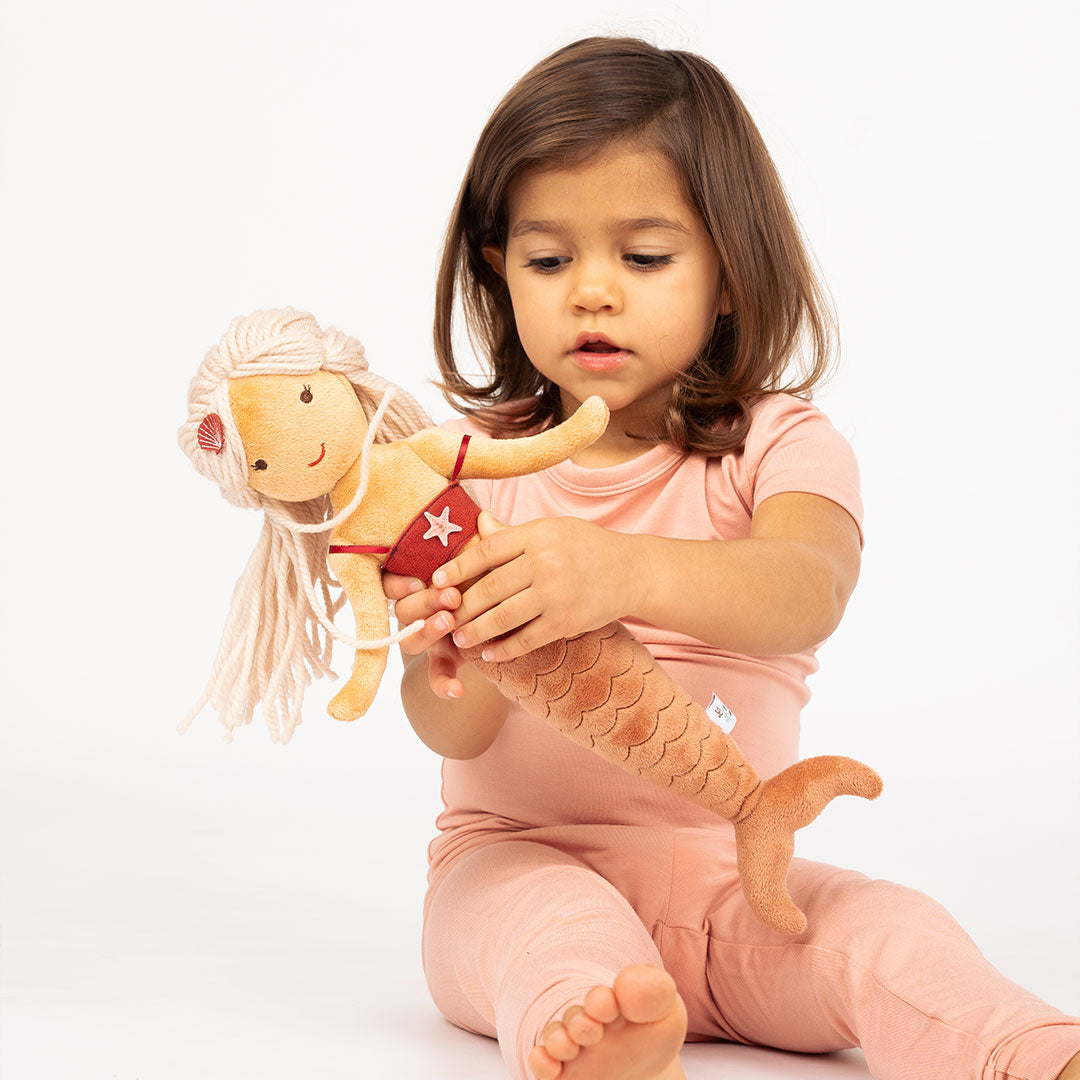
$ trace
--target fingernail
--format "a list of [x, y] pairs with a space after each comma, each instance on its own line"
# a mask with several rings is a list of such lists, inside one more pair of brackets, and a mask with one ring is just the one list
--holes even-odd
[[409, 592], [414, 593], [423, 589], [423, 583], [418, 580], [413, 580], [409, 586]]
[[435, 571], [432, 579], [434, 584], [437, 586], [442, 586], [446, 584], [447, 576], [445, 572], [442, 569]]
[[452, 635], [452, 639], [457, 647], [464, 647], [465, 643], [465, 637], [462, 631], [457, 631]]
[[453, 620], [447, 613], [443, 613], [436, 618], [436, 627], [440, 630], [449, 630], [453, 625]]
[[482, 658], [486, 661], [490, 662], [494, 660], [494, 652], [491, 648], [483, 650], [482, 654]]

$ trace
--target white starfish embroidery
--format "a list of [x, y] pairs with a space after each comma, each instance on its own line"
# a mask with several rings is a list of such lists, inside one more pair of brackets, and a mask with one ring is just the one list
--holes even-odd
[[448, 504], [438, 517], [425, 510], [425, 515], [429, 522], [430, 526], [429, 530], [423, 535], [423, 539], [437, 538], [441, 541], [444, 547], [448, 547], [448, 537], [455, 532], [462, 531], [462, 527], [449, 521], [450, 508]]

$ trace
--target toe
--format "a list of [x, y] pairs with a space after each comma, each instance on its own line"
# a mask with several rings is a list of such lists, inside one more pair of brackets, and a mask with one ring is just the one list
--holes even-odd
[[584, 1006], [585, 1012], [592, 1018], [602, 1024], [612, 1023], [619, 1015], [619, 1006], [613, 988], [599, 985], [589, 992], [585, 999]]
[[528, 1066], [537, 1080], [556, 1080], [562, 1070], [562, 1064], [551, 1057], [543, 1047], [538, 1046], [533, 1048], [528, 1057]]
[[563, 1017], [563, 1023], [571, 1037], [581, 1046], [585, 1047], [597, 1044], [602, 1038], [604, 1034], [604, 1025], [587, 1014], [582, 1006], [573, 1006], [566, 1011]]
[[646, 965], [631, 965], [621, 971], [614, 981], [614, 994], [619, 1012], [633, 1023], [650, 1023], [659, 1020], [671, 1010], [676, 996], [676, 986], [670, 975], [660, 967]]
[[559, 1021], [553, 1021], [545, 1029], [542, 1036], [543, 1047], [552, 1058], [560, 1062], [572, 1061], [579, 1054], [580, 1047], [571, 1037], [563, 1024]]

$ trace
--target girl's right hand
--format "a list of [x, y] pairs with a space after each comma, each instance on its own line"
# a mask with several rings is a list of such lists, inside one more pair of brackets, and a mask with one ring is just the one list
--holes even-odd
[[403, 654], [414, 656], [426, 651], [428, 662], [428, 679], [431, 690], [441, 698], [458, 699], [464, 694], [464, 686], [456, 674], [463, 661], [450, 636], [456, 624], [452, 613], [461, 603], [461, 594], [455, 587], [425, 588], [413, 577], [383, 573], [382, 582], [385, 595], [395, 601], [394, 612], [400, 627], [416, 620], [424, 620], [424, 628], [399, 643]]

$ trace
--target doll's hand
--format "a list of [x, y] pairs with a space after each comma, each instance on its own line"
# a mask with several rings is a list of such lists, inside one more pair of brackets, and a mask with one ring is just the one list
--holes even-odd
[[633, 611], [635, 568], [630, 548], [633, 538], [575, 518], [543, 518], [514, 527], [502, 526], [488, 511], [482, 512], [478, 524], [481, 540], [435, 572], [436, 585], [446, 588], [479, 578], [463, 590], [455, 615], [456, 628], [452, 640], [463, 649], [490, 640], [483, 657], [494, 662], [516, 658], [560, 638], [571, 637], [598, 628]]
[[458, 668], [463, 662], [458, 649], [448, 635], [454, 627], [454, 610], [461, 604], [462, 596], [456, 588], [425, 588], [417, 579], [407, 576], [383, 573], [382, 582], [385, 595], [395, 601], [395, 615], [400, 625], [405, 626], [415, 620], [425, 620], [422, 629], [400, 642], [401, 651], [408, 656], [414, 656], [427, 651], [429, 685], [436, 695], [445, 698], [460, 698], [465, 690], [457, 676]]

